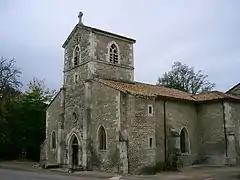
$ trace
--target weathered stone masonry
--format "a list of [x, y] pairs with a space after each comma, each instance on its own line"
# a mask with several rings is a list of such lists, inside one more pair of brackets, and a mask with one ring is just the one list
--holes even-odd
[[[64, 50], [64, 82], [63, 86], [46, 110], [46, 139], [41, 148], [41, 162], [45, 164], [56, 164], [70, 168], [79, 168], [87, 170], [95, 170], [117, 172], [124, 174], [138, 172], [142, 167], [154, 165], [159, 162], [164, 162], [172, 148], [177, 148], [181, 149], [184, 165], [199, 164], [235, 164], [239, 162], [240, 148], [240, 97], [230, 93], [213, 92], [197, 95], [193, 95], [176, 90], [158, 86], [134, 82], [134, 67], [133, 46], [135, 40], [108, 32], [83, 25], [81, 21], [82, 14], [79, 21], [63, 45]], [[233, 92], [237, 92], [236, 87]]]

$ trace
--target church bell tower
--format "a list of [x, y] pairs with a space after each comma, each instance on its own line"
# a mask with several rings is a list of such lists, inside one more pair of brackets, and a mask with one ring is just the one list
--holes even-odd
[[95, 77], [128, 81], [134, 81], [134, 68], [133, 45], [135, 42], [135, 40], [130, 38], [102, 30], [92, 27], [84, 25], [82, 21], [83, 14], [81, 11], [78, 16], [79, 20], [78, 22], [64, 43], [62, 47], [64, 48], [64, 86], [69, 86], [78, 83], [87, 79]]

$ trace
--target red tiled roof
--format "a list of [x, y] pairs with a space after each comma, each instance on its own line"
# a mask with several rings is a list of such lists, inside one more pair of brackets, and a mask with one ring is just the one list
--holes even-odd
[[155, 97], [159, 96], [166, 97], [170, 97], [178, 99], [190, 100], [195, 101], [191, 94], [178, 90], [161, 86], [153, 85], [137, 82], [125, 82], [112, 80], [100, 79], [94, 79], [97, 81], [108, 86], [123, 92], [128, 93], [135, 95], [137, 95], [149, 97]]
[[161, 86], [148, 84], [137, 82], [126, 82], [114, 80], [104, 79], [99, 79], [97, 78], [93, 80], [123, 92], [141, 96], [150, 97], [156, 97], [158, 96], [163, 97], [167, 97], [177, 99], [187, 100], [199, 102], [206, 101], [216, 100], [225, 99], [229, 99], [240, 100], [240, 97], [232, 95], [217, 91], [214, 91], [206, 93], [195, 95], [190, 94], [176, 89], [168, 88]]
[[207, 101], [216, 100], [225, 99], [240, 100], [240, 96], [233, 95], [224, 93], [222, 92], [216, 91], [212, 91], [210, 92], [204, 93], [196, 95], [193, 95], [194, 98], [198, 101]]

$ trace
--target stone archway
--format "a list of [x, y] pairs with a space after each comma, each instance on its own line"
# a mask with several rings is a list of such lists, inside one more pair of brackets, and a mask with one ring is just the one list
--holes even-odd
[[69, 149], [68, 154], [69, 162], [68, 160], [70, 168], [75, 169], [76, 169], [82, 166], [82, 148], [81, 143], [78, 138], [76, 134], [74, 132], [71, 136], [70, 140], [69, 141]]

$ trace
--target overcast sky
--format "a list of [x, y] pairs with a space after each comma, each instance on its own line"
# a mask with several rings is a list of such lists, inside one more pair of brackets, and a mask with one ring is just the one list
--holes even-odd
[[17, 66], [21, 68], [23, 74], [21, 78], [25, 84], [34, 77], [46, 80], [47, 85], [52, 88], [59, 89], [62, 83], [63, 55], [62, 45], [65, 40], [78, 21], [77, 15], [79, 11], [83, 11], [83, 21], [85, 25], [91, 26], [123, 35], [134, 38], [137, 41], [134, 47], [135, 65], [135, 80], [150, 83], [156, 83], [158, 77], [170, 69], [174, 61], [180, 61], [190, 66], [194, 66], [196, 70], [202, 70], [205, 74], [209, 75], [209, 80], [217, 84], [216, 90], [225, 91], [240, 81], [240, 0], [142, 0], [50, 0], [0, 0], [0, 55], [9, 58], [15, 58], [17, 62]]

